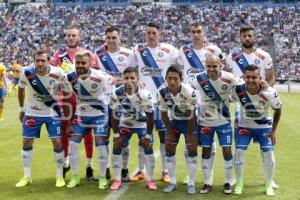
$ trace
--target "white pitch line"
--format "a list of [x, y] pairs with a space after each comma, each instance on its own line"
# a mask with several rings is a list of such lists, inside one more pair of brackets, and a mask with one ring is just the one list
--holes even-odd
[[[104, 198], [104, 200], [117, 200], [129, 189], [130, 183], [122, 183], [122, 185], [121, 189], [120, 189], [116, 191], [112, 191], [109, 195]], [[136, 168], [130, 176], [131, 177], [133, 176], [138, 172], [139, 168]], [[157, 158], [160, 154], [159, 150], [154, 153], [154, 157]]]

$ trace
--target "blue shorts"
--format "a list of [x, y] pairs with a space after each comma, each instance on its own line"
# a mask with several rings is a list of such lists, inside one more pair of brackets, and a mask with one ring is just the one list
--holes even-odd
[[[172, 128], [175, 132], [176, 134], [177, 132], [178, 136], [175, 141], [172, 142], [172, 144], [178, 144], [180, 138], [180, 134], [183, 134], [186, 140], [188, 128], [188, 121], [186, 120], [171, 120], [170, 123]], [[197, 126], [195, 123], [195, 128], [193, 132], [193, 133], [197, 138]], [[168, 135], [168, 131], [166, 131], [166, 135]]]
[[83, 136], [85, 134], [92, 128], [95, 136], [108, 136], [108, 120], [106, 115], [91, 117], [83, 116], [79, 116], [75, 115], [72, 121], [74, 132], [75, 135], [81, 135]]
[[161, 119], [161, 114], [159, 108], [157, 104], [155, 104], [154, 107], [155, 107], [154, 110], [154, 121], [156, 130], [160, 132], [163, 131], [167, 130], [166, 129], [164, 124], [162, 120]]
[[14, 85], [18, 85], [19, 81], [19, 78], [14, 78], [13, 77], [12, 82]]
[[40, 138], [40, 134], [41, 126], [45, 123], [48, 133], [49, 137], [52, 138], [61, 138], [61, 123], [60, 118], [54, 117], [43, 117], [27, 116], [25, 115], [23, 119], [22, 126], [22, 132], [23, 138]]
[[[133, 128], [123, 127], [119, 127], [119, 133], [121, 137], [122, 135], [124, 144], [126, 146], [128, 145], [131, 138], [134, 133], [136, 133], [139, 139], [140, 139], [146, 136], [147, 132], [147, 129], [145, 128]], [[152, 134], [151, 143], [152, 145], [154, 140], [153, 137], [153, 136]]]
[[237, 131], [235, 134], [235, 141], [236, 149], [242, 149], [247, 150], [249, 144], [252, 138], [257, 140], [259, 142], [261, 150], [265, 151], [264, 152], [268, 151], [273, 150], [273, 145], [271, 139], [268, 137], [267, 136], [271, 131], [273, 129], [269, 128], [247, 128], [239, 127], [238, 126]]
[[0, 100], [4, 99], [4, 98], [6, 94], [6, 89], [4, 88], [0, 88]]
[[214, 127], [199, 126], [198, 135], [198, 136], [200, 139], [200, 143], [202, 147], [212, 147], [212, 146], [214, 139], [214, 133], [216, 132], [217, 134], [220, 146], [225, 147], [231, 147], [232, 143], [232, 128], [230, 123]]

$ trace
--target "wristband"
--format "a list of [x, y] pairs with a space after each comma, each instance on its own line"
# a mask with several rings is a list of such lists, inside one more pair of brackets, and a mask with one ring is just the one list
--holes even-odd
[[24, 107], [19, 107], [19, 112], [24, 112], [25, 111]]

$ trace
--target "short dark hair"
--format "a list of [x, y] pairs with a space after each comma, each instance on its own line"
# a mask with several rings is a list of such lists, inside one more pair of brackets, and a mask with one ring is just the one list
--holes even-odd
[[38, 50], [34, 53], [33, 57], [35, 61], [35, 57], [38, 55], [41, 55], [46, 54], [47, 56], [47, 60], [50, 61], [50, 57], [49, 53], [45, 50]]
[[120, 33], [120, 29], [114, 26], [112, 26], [108, 27], [105, 31], [105, 34], [109, 33], [107, 32], [111, 32], [115, 31], [119, 34]]
[[193, 25], [194, 27], [201, 26], [203, 25], [199, 22], [195, 22], [191, 24], [191, 28]]
[[167, 70], [166, 74], [166, 78], [169, 72], [174, 72], [178, 74], [181, 80], [182, 78], [182, 71], [179, 66], [175, 65], [171, 65]]
[[158, 30], [160, 30], [160, 25], [158, 23], [154, 22], [151, 22], [147, 24], [147, 27], [153, 27], [157, 29]]
[[125, 75], [127, 73], [135, 73], [139, 78], [139, 74], [138, 69], [137, 67], [128, 67], [124, 70], [123, 75]]
[[252, 31], [250, 30], [255, 31], [255, 29], [251, 26], [245, 26], [240, 29], [240, 34], [245, 33], [243, 32]]
[[259, 67], [253, 64], [248, 65], [245, 69], [245, 71], [254, 71], [259, 70]]

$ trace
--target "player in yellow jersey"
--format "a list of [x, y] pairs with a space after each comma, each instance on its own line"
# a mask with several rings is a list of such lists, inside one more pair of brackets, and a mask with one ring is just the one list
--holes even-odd
[[3, 119], [3, 109], [4, 99], [6, 91], [6, 84], [4, 76], [6, 72], [6, 69], [4, 64], [2, 63], [0, 63], [0, 121], [4, 120]]
[[17, 88], [19, 81], [20, 76], [21, 66], [17, 61], [13, 61], [12, 66], [12, 77], [13, 77], [11, 86], [8, 92], [8, 94], [11, 94], [11, 92], [14, 92], [15, 95], [17, 95]]

